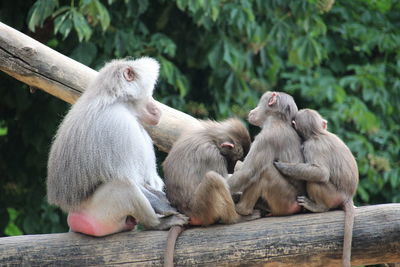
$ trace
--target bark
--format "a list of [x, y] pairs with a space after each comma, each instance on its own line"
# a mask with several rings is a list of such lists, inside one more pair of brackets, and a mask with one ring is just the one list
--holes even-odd
[[[340, 266], [344, 231], [344, 211], [332, 211], [324, 213], [305, 214], [282, 217], [269, 217], [232, 225], [217, 225], [205, 228], [191, 228], [182, 233], [176, 242], [175, 261], [176, 266], [251, 266], [255, 265], [278, 266]], [[101, 238], [96, 238], [74, 233], [32, 235], [0, 238], [0, 266], [10, 265], [21, 266], [85, 266], [102, 265], [161, 266], [166, 242], [167, 231], [132, 231]], [[400, 262], [400, 204], [385, 204], [357, 208], [353, 233], [352, 265], [367, 265], [381, 263]]]

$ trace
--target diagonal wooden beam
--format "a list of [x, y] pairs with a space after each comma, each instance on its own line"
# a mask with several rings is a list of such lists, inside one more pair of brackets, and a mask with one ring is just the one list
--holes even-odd
[[[21, 81], [33, 87], [41, 89], [46, 92], [71, 104], [75, 102], [88, 85], [97, 75], [96, 71], [76, 61], [65, 56], [18, 31], [0, 22], [0, 70]], [[198, 121], [192, 117], [184, 113], [169, 107], [161, 103], [158, 103], [163, 113], [159, 125], [156, 126], [146, 127], [154, 142], [162, 151], [168, 152], [173, 143], [182, 131], [188, 127], [197, 127]]]

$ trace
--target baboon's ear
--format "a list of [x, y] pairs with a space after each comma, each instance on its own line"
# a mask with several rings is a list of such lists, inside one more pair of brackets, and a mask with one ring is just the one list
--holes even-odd
[[220, 146], [222, 148], [226, 147], [227, 148], [233, 149], [235, 146], [232, 142], [224, 141], [226, 142], [221, 143]]
[[268, 106], [272, 106], [272, 105], [276, 104], [277, 100], [279, 94], [277, 92], [273, 92], [271, 96], [268, 101]]
[[123, 77], [124, 75], [125, 80], [129, 82], [135, 80], [136, 76], [136, 74], [132, 68], [130, 67], [126, 67], [123, 72]]

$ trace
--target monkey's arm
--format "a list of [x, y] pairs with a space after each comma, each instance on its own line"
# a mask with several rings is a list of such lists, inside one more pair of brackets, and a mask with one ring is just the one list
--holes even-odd
[[261, 148], [267, 145], [263, 144], [259, 144], [255, 142], [243, 162], [238, 163], [235, 167], [236, 170], [230, 178], [228, 178], [228, 183], [231, 193], [240, 192], [254, 183], [258, 181], [260, 174], [264, 172], [267, 168], [272, 166], [271, 163], [274, 157], [273, 152], [267, 149], [263, 149]]
[[242, 170], [243, 165], [243, 161], [238, 160], [235, 165], [234, 170], [234, 172], [236, 172], [240, 170], [241, 168]]
[[293, 179], [303, 180], [309, 182], [329, 182], [329, 171], [326, 167], [320, 166], [316, 164], [304, 163], [294, 163], [274, 162], [274, 166], [284, 175], [289, 177]]
[[251, 183], [255, 179], [251, 179], [255, 174], [253, 168], [246, 168], [244, 167], [234, 172], [231, 177], [228, 177], [227, 182], [231, 193], [240, 192]]

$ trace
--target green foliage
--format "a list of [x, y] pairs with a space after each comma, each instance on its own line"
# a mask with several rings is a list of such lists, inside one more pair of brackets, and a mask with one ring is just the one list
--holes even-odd
[[9, 236], [20, 235], [24, 234], [22, 232], [15, 223], [15, 221], [17, 217], [19, 212], [16, 210], [12, 208], [7, 208], [7, 210], [9, 218], [8, 224], [4, 231], [5, 234]]
[[[147, 55], [157, 58], [162, 66], [155, 97], [166, 104], [200, 118], [210, 117], [217, 119], [235, 116], [245, 119], [249, 110], [256, 105], [261, 94], [268, 90], [281, 90], [293, 94], [300, 108], [315, 108], [328, 119], [330, 130], [338, 135], [349, 145], [359, 164], [360, 182], [356, 198], [358, 204], [392, 202], [400, 202], [400, 121], [399, 117], [400, 85], [400, 3], [393, 0], [337, 0], [333, 5], [331, 0], [290, 1], [286, 0], [163, 0], [107, 1], [93, 0], [67, 1], [47, 0], [27, 1], [18, 0], [1, 4], [0, 20], [31, 35], [64, 54], [98, 70], [109, 59], [129, 56], [136, 57]], [[65, 216], [57, 209], [46, 204], [44, 183], [48, 150], [57, 125], [66, 111], [67, 105], [41, 92], [29, 96], [26, 87], [6, 76], [0, 75], [0, 100], [0, 185], [2, 193], [0, 197], [0, 229], [6, 234], [33, 233], [65, 231]], [[14, 17], [6, 15], [17, 9]], [[20, 21], [27, 21], [27, 25], [21, 25]]]

